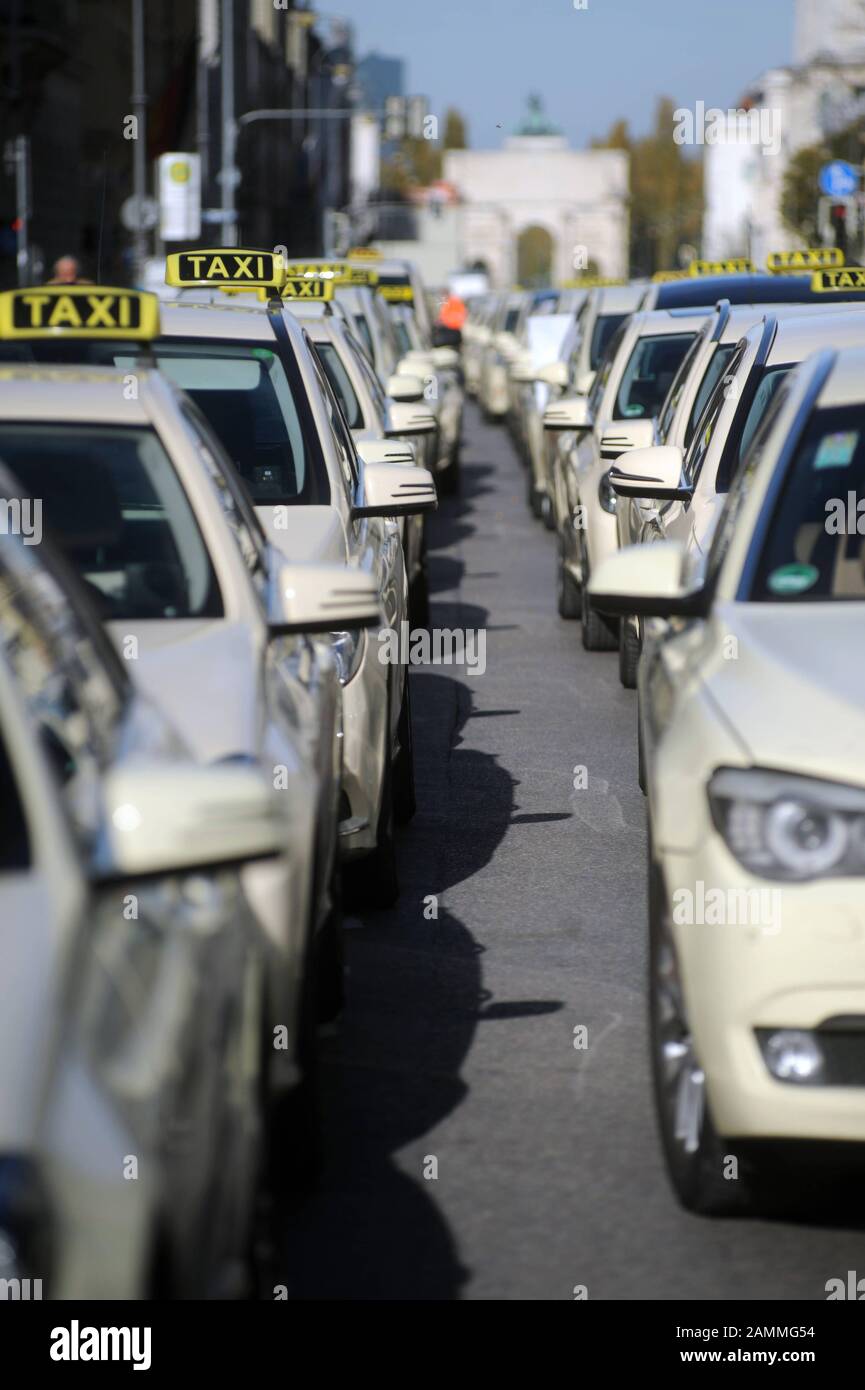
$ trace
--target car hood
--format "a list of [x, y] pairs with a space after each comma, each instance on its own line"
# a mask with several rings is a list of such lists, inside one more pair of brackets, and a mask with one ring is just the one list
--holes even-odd
[[260, 506], [256, 510], [268, 539], [285, 557], [290, 563], [327, 563], [344, 564], [346, 560], [346, 543], [342, 519], [336, 507], [319, 505], [275, 506]]
[[173, 619], [108, 623], [109, 633], [123, 657], [130, 635], [138, 638], [138, 656], [132, 668], [143, 690], [161, 707], [197, 759], [209, 761], [240, 754], [256, 755], [261, 741], [261, 714], [259, 676], [261, 665], [252, 630], [247, 624], [220, 619], [202, 620]]
[[862, 699], [863, 669], [861, 638], [865, 604], [837, 602], [802, 605], [726, 603], [716, 605], [712, 616], [715, 659], [707, 684], [710, 692], [755, 763], [846, 782], [865, 783], [861, 752], [865, 744], [865, 703]]

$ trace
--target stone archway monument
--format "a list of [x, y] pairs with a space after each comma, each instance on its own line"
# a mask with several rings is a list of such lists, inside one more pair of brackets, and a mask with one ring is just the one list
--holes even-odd
[[517, 283], [517, 251], [521, 235], [530, 229], [545, 229], [552, 241], [552, 281], [556, 283], [573, 278], [581, 266], [594, 262], [601, 276], [624, 277], [628, 272], [628, 198], [629, 156], [620, 150], [572, 150], [560, 130], [547, 119], [539, 96], [530, 96], [526, 114], [500, 150], [452, 150], [445, 152], [444, 179], [456, 186], [460, 200], [460, 249], [464, 265], [479, 259], [487, 262], [497, 288]]

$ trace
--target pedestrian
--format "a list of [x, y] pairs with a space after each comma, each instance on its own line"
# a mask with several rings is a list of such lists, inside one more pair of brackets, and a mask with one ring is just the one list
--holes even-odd
[[80, 262], [73, 255], [63, 255], [55, 262], [53, 268], [53, 277], [46, 283], [53, 284], [93, 284], [92, 280], [82, 276]]

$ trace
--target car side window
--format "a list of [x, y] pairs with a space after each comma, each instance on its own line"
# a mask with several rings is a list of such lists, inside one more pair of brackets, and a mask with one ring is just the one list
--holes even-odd
[[337, 401], [314, 351], [311, 354], [313, 369], [318, 380], [328, 413], [348, 505], [352, 505], [358, 480], [354, 446]]
[[93, 849], [101, 818], [100, 774], [115, 753], [128, 692], [121, 667], [114, 676], [49, 568], [20, 547], [10, 548], [13, 565], [4, 564], [0, 572], [0, 645], [21, 691], [45, 752], [62, 790], [62, 803], [78, 842], [86, 851]]
[[226, 456], [222, 455], [203, 418], [191, 402], [181, 402], [181, 413], [184, 424], [192, 438], [197, 453], [214, 486], [223, 513], [240, 551], [244, 563], [262, 600], [266, 599], [268, 581], [267, 543], [254, 509]]
[[730, 362], [728, 372], [718, 380], [701, 416], [690, 445], [686, 453], [683, 466], [685, 476], [692, 485], [696, 485], [722, 409], [727, 399], [733, 379], [744, 356], [746, 345], [742, 343]]
[[599, 365], [596, 378], [591, 390], [588, 400], [589, 413], [592, 418], [596, 418], [611, 372], [614, 361], [625, 334], [627, 324], [625, 321], [614, 334]]

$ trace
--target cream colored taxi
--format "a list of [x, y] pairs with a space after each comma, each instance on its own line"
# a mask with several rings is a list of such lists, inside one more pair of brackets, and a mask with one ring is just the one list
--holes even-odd
[[700, 1211], [725, 1211], [763, 1200], [767, 1154], [789, 1172], [806, 1146], [824, 1153], [832, 1142], [865, 1143], [865, 796], [862, 625], [865, 620], [865, 389], [865, 346], [840, 350], [826, 346], [785, 377], [734, 481], [708, 555], [675, 541], [624, 549], [601, 565], [591, 580], [592, 600], [611, 613], [633, 612], [670, 621], [674, 627], [641, 666], [640, 683], [650, 834], [650, 1018], [657, 1110], [669, 1173], [681, 1202]]
[[[149, 347], [151, 357], [205, 418], [219, 439], [270, 543], [292, 564], [337, 564], [374, 579], [387, 629], [407, 618], [407, 585], [396, 518], [435, 506], [435, 486], [428, 472], [361, 456], [346, 425], [335, 396], [301, 326], [277, 292], [285, 289], [284, 269], [273, 256], [236, 250], [169, 257], [170, 278], [180, 285], [256, 289], [231, 273], [254, 255], [263, 263], [257, 286], [275, 297], [269, 302], [246, 306], [175, 301], [163, 305], [160, 335]], [[360, 626], [334, 624], [330, 644], [342, 686], [343, 721], [340, 844], [357, 898], [379, 906], [391, 903], [398, 893], [394, 832], [395, 819], [412, 814], [414, 797], [410, 712], [404, 698], [405, 670], [379, 661], [380, 644]], [[91, 361], [106, 361], [134, 376], [139, 353], [134, 342], [81, 340], [67, 349], [80, 354], [85, 345]], [[321, 286], [308, 282], [302, 298], [320, 298]], [[33, 354], [51, 354], [54, 344], [34, 342]]]
[[544, 430], [566, 434], [573, 441], [568, 449], [559, 451], [556, 463], [556, 485], [563, 494], [556, 511], [563, 519], [559, 534], [558, 606], [561, 617], [582, 617], [582, 644], [589, 650], [614, 650], [618, 645], [618, 626], [588, 605], [587, 582], [592, 570], [617, 548], [616, 511], [617, 497], [611, 485], [611, 470], [622, 455], [652, 443], [655, 417], [663, 404], [681, 362], [702, 325], [708, 310], [673, 314], [664, 310], [629, 315], [613, 333], [588, 397], [574, 396], [551, 401], [544, 414]]
[[[615, 497], [619, 543], [680, 539], [691, 549], [706, 553], [731, 483], [761, 421], [789, 370], [813, 351], [823, 347], [865, 344], [865, 308], [854, 304], [834, 304], [827, 295], [827, 305], [782, 307], [780, 314], [764, 312], [757, 323], [754, 309], [732, 309], [725, 327], [723, 310], [715, 326], [721, 331], [712, 356], [707, 359], [702, 383], [683, 386], [682, 413], [668, 431], [670, 442], [635, 451], [617, 461], [609, 475]], [[633, 686], [644, 635], [638, 615], [633, 614], [620, 625], [620, 675], [624, 685]], [[690, 442], [686, 449], [671, 440], [678, 438], [688, 397], [693, 391]], [[720, 341], [748, 323], [752, 324], [733, 347]], [[714, 380], [714, 389], [707, 396], [705, 387]], [[703, 411], [694, 418], [704, 399]]]

